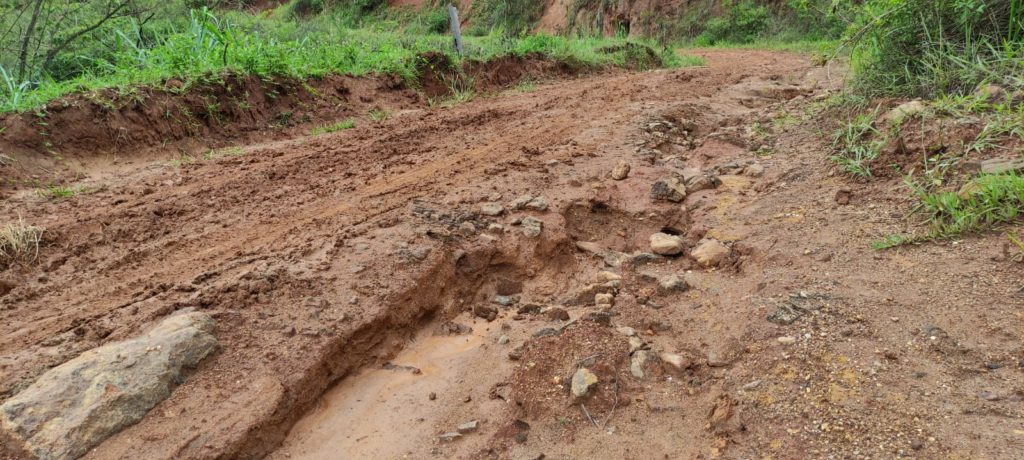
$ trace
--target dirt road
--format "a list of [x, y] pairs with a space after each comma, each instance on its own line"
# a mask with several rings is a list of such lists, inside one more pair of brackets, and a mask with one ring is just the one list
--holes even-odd
[[[460, 457], [547, 458], [954, 457], [1014, 458], [1024, 448], [1021, 265], [1001, 260], [1002, 242], [995, 234], [886, 252], [871, 251], [869, 243], [901, 220], [907, 204], [897, 179], [858, 185], [834, 173], [816, 129], [819, 96], [839, 84], [802, 56], [762, 51], [704, 51], [708, 67], [638, 73], [619, 72], [555, 81], [446, 108], [395, 109], [387, 120], [331, 134], [242, 146], [216, 158], [185, 164], [163, 162], [103, 176], [101, 191], [52, 202], [26, 190], [0, 205], [4, 220], [20, 217], [49, 229], [38, 263], [0, 272], [0, 399], [15, 394], [46, 370], [98, 345], [130, 337], [177, 309], [194, 308], [213, 314], [221, 348], [139, 423], [108, 439], [85, 458], [397, 458]], [[707, 176], [707, 189], [694, 185], [681, 203], [652, 199], [652, 184], [673, 174]], [[652, 233], [678, 236], [689, 256], [650, 256]], [[592, 369], [599, 380], [584, 399], [571, 397], [569, 378], [580, 368]], [[711, 238], [728, 249], [705, 268], [693, 249]], [[473, 419], [480, 426], [452, 440], [437, 437]], [[449, 319], [473, 330], [460, 335], [434, 334]], [[631, 166], [624, 181], [608, 176], [622, 161]], [[833, 200], [839, 189], [854, 189], [846, 207]], [[614, 304], [594, 305], [595, 295], [608, 292]], [[639, 350], [648, 360], [632, 371]]]

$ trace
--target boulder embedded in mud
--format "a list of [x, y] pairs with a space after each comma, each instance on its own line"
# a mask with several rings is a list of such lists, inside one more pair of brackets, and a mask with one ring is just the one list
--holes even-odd
[[928, 109], [928, 105], [924, 102], [920, 100], [913, 100], [902, 104], [892, 109], [882, 116], [880, 120], [892, 124], [901, 124], [905, 120], [912, 117], [917, 116], [923, 113]]
[[571, 390], [574, 397], [579, 398], [585, 397], [593, 386], [597, 384], [598, 378], [595, 374], [588, 369], [580, 367], [572, 377], [571, 386]]
[[683, 239], [678, 236], [661, 233], [656, 233], [650, 236], [650, 246], [653, 253], [660, 255], [677, 255], [683, 252], [684, 248], [684, 244]]
[[728, 246], [714, 239], [706, 239], [700, 241], [696, 247], [691, 251], [691, 255], [697, 263], [704, 267], [712, 267], [717, 266], [723, 262], [729, 255], [731, 251]]
[[547, 211], [549, 206], [546, 200], [543, 196], [537, 196], [525, 204], [524, 207], [531, 210], [542, 212]]
[[481, 214], [488, 216], [497, 216], [501, 215], [505, 211], [502, 205], [498, 203], [487, 202], [480, 205], [480, 210]]
[[623, 180], [627, 178], [631, 169], [630, 162], [622, 161], [615, 166], [611, 172], [610, 177], [614, 180]]
[[651, 188], [651, 195], [652, 199], [674, 202], [680, 202], [684, 200], [687, 194], [687, 188], [680, 179], [673, 177], [669, 177], [656, 181]]
[[33, 384], [0, 406], [0, 428], [5, 436], [20, 444], [21, 448], [42, 459], [73, 459], [81, 456], [107, 438], [142, 419], [151, 408], [169, 396], [173, 387], [184, 379], [186, 368], [193, 368], [218, 347], [213, 333], [215, 322], [208, 314], [196, 312], [186, 312], [170, 316], [140, 337], [91, 349], [40, 376]]
[[687, 181], [685, 185], [689, 193], [694, 193], [699, 191], [717, 188], [721, 184], [721, 180], [717, 176], [710, 174], [701, 174]]

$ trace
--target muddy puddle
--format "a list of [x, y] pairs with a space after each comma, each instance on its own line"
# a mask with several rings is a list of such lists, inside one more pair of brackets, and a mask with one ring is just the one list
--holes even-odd
[[453, 397], [451, 388], [476, 371], [470, 368], [486, 359], [489, 328], [485, 321], [473, 322], [464, 317], [461, 323], [473, 326], [471, 333], [459, 335], [434, 335], [435, 327], [427, 327], [401, 352], [384, 366], [368, 369], [344, 380], [324, 394], [313, 410], [295, 425], [283, 445], [268, 458], [337, 459], [376, 458], [411, 458], [424, 453], [424, 447], [435, 443], [434, 426], [442, 422], [441, 409], [451, 403], [465, 403], [461, 396]]

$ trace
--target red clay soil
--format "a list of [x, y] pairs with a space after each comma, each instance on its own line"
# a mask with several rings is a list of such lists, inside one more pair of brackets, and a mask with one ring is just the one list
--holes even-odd
[[[814, 117], [771, 134], [771, 156], [757, 157], [748, 126], [768, 124], [783, 110], [814, 113], [812, 99], [838, 86], [803, 56], [765, 51], [703, 51], [708, 67], [638, 73], [618, 72], [560, 81], [446, 108], [398, 108], [381, 123], [362, 119], [356, 128], [323, 135], [242, 145], [229, 155], [183, 164], [154, 162], [128, 170], [100, 171], [82, 181], [97, 190], [54, 201], [22, 188], [0, 204], [2, 220], [22, 219], [48, 229], [36, 263], [4, 267], [0, 277], [0, 402], [26, 386], [44, 371], [98, 345], [131, 337], [177, 309], [193, 307], [214, 315], [221, 348], [143, 419], [84, 456], [88, 459], [318, 458], [293, 425], [306, 415], [334, 410], [318, 398], [336, 381], [382, 368], [421, 330], [449, 317], [476, 322], [486, 336], [477, 356], [434, 397], [422, 394], [384, 430], [357, 442], [345, 454], [362, 458], [390, 442], [411, 458], [808, 458], [910, 457], [1015, 458], [1024, 448], [1022, 266], [1004, 256], [1003, 239], [997, 233], [876, 253], [868, 243], [900, 227], [910, 203], [896, 178], [857, 186], [834, 171]], [[704, 269], [687, 257], [621, 259], [619, 253], [646, 252], [648, 236], [660, 230], [680, 234], [689, 248], [707, 236], [728, 243], [732, 255], [720, 268]], [[685, 167], [719, 171], [720, 187], [691, 193], [681, 205], [650, 199], [651, 183]], [[630, 374], [623, 326], [633, 327], [651, 350], [678, 353], [689, 363], [675, 372], [654, 363], [643, 380]], [[591, 413], [566, 396], [566, 378], [596, 350], [603, 355], [593, 363], [600, 380]], [[604, 269], [624, 276], [611, 310], [588, 306], [579, 294]], [[481, 428], [451, 443], [436, 436], [477, 417]], [[523, 195], [543, 196], [548, 206], [512, 210], [508, 203]], [[686, 279], [689, 291], [665, 290], [657, 281], [673, 275]], [[632, 164], [628, 179], [615, 182], [608, 174], [622, 160]], [[800, 316], [787, 325], [766, 320], [781, 307]], [[574, 324], [525, 307], [564, 308]], [[532, 239], [521, 230], [528, 217], [542, 221], [540, 236]], [[837, 190], [853, 187], [852, 201], [844, 207], [834, 201]], [[585, 240], [612, 251], [595, 256], [576, 245]], [[480, 211], [487, 201], [506, 205], [498, 217]], [[491, 303], [498, 295], [518, 298], [511, 308]], [[545, 327], [562, 328], [558, 336], [532, 337]], [[506, 356], [522, 345], [519, 361]], [[665, 133], [665, 120], [680, 128]], [[495, 320], [471, 319], [472, 311]]]

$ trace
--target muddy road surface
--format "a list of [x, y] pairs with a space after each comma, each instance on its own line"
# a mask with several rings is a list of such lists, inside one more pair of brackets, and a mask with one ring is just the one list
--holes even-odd
[[828, 160], [821, 101], [842, 83], [803, 56], [768, 51], [702, 50], [708, 66], [638, 73], [616, 72], [545, 82], [450, 107], [396, 108], [383, 121], [360, 119], [356, 128], [329, 134], [238, 146], [193, 162], [161, 161], [83, 179], [91, 191], [56, 201], [24, 189], [0, 204], [4, 221], [22, 219], [48, 229], [36, 263], [8, 266], [0, 275], [0, 403], [18, 394], [48, 370], [98, 346], [131, 339], [178, 310], [205, 312], [214, 319], [218, 348], [140, 420], [88, 450], [88, 459], [325, 458], [1015, 458], [1024, 450], [1024, 362], [1021, 265], [999, 257], [1003, 242], [996, 234], [877, 253], [868, 244], [903, 220], [908, 201], [897, 179], [858, 184], [839, 174]]

